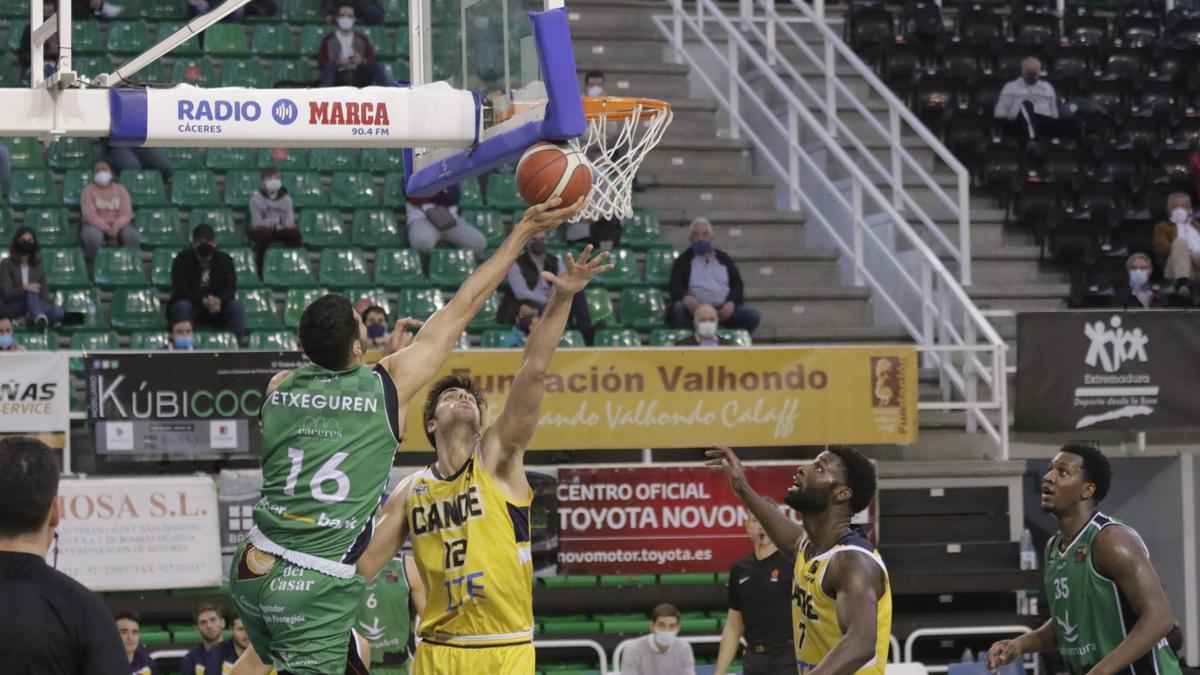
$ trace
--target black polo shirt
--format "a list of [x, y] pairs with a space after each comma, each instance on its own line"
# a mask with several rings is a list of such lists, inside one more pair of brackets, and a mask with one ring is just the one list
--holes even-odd
[[793, 564], [777, 551], [764, 559], [759, 561], [753, 553], [735, 563], [731, 568], [728, 591], [728, 607], [741, 612], [744, 626], [744, 639], [749, 645], [770, 644], [792, 640], [791, 591], [793, 576]]

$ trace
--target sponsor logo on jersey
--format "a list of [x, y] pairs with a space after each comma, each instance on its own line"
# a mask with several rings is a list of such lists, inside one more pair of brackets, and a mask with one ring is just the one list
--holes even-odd
[[1085, 544], [1077, 548], [1074, 555], [1074, 559], [1076, 563], [1082, 563], [1085, 561], [1088, 554], [1088, 546]]
[[424, 481], [418, 481], [413, 489], [413, 494], [417, 496], [421, 496], [427, 494], [429, 490], [428, 484]]
[[793, 590], [793, 600], [796, 606], [809, 621], [819, 621], [819, 616], [815, 610], [814, 605], [814, 601], [812, 595], [799, 585], [794, 585]]
[[776, 583], [780, 581], [781, 575], [781, 571], [778, 569], [772, 569], [770, 576], [770, 580], [772, 583]]
[[325, 126], [336, 125], [365, 126], [390, 126], [388, 111], [386, 103], [375, 102], [309, 101], [309, 124]]
[[251, 545], [247, 546], [238, 562], [236, 577], [239, 581], [250, 581], [264, 577], [273, 567], [277, 559], [274, 555], [262, 551]]
[[1075, 642], [1078, 638], [1077, 632], [1078, 625], [1070, 623], [1069, 616], [1069, 611], [1064, 610], [1064, 615], [1061, 617], [1055, 616], [1055, 620], [1059, 627], [1062, 633], [1062, 637], [1069, 642]]
[[471, 485], [468, 489], [448, 499], [435, 501], [426, 505], [419, 505], [412, 508], [410, 514], [410, 522], [413, 534], [418, 536], [446, 529], [452, 529], [460, 527], [469, 521], [484, 517], [484, 506], [477, 485]]
[[339, 423], [336, 419], [317, 416], [305, 416], [302, 420], [296, 431], [297, 435], [304, 436], [326, 438], [341, 438], [343, 434]]

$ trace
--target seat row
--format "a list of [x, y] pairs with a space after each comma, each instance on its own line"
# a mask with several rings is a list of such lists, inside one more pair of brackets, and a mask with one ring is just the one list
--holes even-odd
[[[123, 10], [120, 18], [137, 17], [151, 21], [185, 20], [185, 3], [172, 0], [123, 0], [119, 3]], [[288, 24], [305, 23], [324, 23], [325, 15], [318, 0], [282, 0], [278, 16], [255, 18], [248, 18], [251, 22], [273, 23], [281, 21]], [[398, 25], [406, 23], [408, 6], [406, 0], [384, 0], [383, 5], [386, 12], [385, 25]], [[15, 19], [27, 19], [29, 15], [29, 0], [4, 0], [0, 5], [0, 17]], [[444, 10], [440, 12], [435, 11], [435, 16], [446, 14]]]

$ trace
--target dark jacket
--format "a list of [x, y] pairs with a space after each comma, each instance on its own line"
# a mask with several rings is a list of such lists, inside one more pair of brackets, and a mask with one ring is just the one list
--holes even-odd
[[1170, 306], [1170, 304], [1160, 291], [1157, 286], [1151, 286], [1152, 293], [1149, 307], [1143, 306], [1139, 300], [1133, 293], [1131, 287], [1127, 284], [1123, 284], [1115, 287], [1112, 304], [1112, 308], [1136, 309], [1161, 308]]
[[[172, 304], [179, 300], [189, 300], [195, 305], [199, 305], [203, 298], [201, 294], [201, 264], [194, 248], [188, 247], [175, 256], [172, 266], [171, 276], [172, 282], [172, 294], [168, 304]], [[228, 306], [234, 300], [236, 289], [236, 271], [231, 257], [226, 253], [218, 249], [213, 252], [211, 260], [210, 293], [218, 297], [223, 307]]]
[[[689, 248], [677, 258], [672, 268], [668, 289], [669, 294], [672, 302], [679, 301], [688, 294], [691, 266], [696, 254]], [[729, 294], [723, 303], [731, 301], [738, 306], [744, 304], [744, 286], [739, 272], [731, 257], [719, 249], [714, 249], [714, 254], [718, 262], [728, 268], [729, 286]]]
[[[699, 342], [694, 334], [674, 341], [674, 346], [690, 346], [694, 347], [699, 346]], [[719, 346], [731, 346], [735, 344], [733, 341], [726, 337], [718, 335], [717, 340]]]
[[[20, 266], [10, 258], [0, 261], [0, 294], [5, 302], [12, 302], [23, 299], [25, 293], [21, 277]], [[53, 299], [53, 295], [49, 288], [44, 267], [41, 263], [29, 266], [29, 282], [40, 284], [41, 288], [39, 295], [44, 305], [49, 305]]]
[[[515, 295], [510, 287], [505, 286], [497, 312], [496, 321], [502, 325], [507, 326], [514, 324], [521, 302]], [[536, 286], [539, 280], [541, 271], [533, 260], [528, 251], [523, 251], [514, 263], [530, 288]], [[560, 271], [558, 256], [548, 253], [545, 258], [545, 270], [557, 275]]]
[[[347, 55], [339, 53], [341, 48], [334, 34], [336, 30], [323, 37], [317, 57], [319, 67], [324, 67], [329, 64], [343, 60]], [[360, 55], [365, 63], [373, 63], [375, 59], [375, 51], [368, 37], [362, 32], [354, 31], [354, 36], [351, 44], [355, 54]]]

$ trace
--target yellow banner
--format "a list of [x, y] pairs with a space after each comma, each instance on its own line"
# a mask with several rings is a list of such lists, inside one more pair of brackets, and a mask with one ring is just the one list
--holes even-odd
[[[820, 445], [830, 443], [863, 444], [908, 444], [917, 439], [917, 368], [914, 348], [899, 346], [862, 347], [667, 349], [559, 349], [546, 381], [541, 418], [529, 449], [600, 449], [705, 447], [715, 443], [737, 446]], [[520, 351], [471, 350], [454, 352], [437, 377], [449, 374], [470, 375], [487, 398], [485, 427], [499, 415], [524, 354]], [[409, 403], [403, 451], [429, 450], [421, 419], [427, 386]]]

